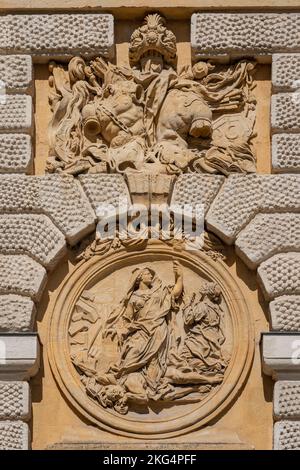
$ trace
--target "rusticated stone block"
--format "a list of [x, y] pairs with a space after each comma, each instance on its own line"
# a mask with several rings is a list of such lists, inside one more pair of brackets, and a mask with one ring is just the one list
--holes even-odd
[[191, 39], [193, 55], [195, 58], [207, 55], [240, 55], [245, 54], [268, 55], [277, 52], [300, 52], [300, 14], [296, 13], [196, 13], [192, 15], [191, 24]]
[[[0, 173], [30, 173], [32, 166], [32, 157], [31, 138], [29, 135], [19, 134], [0, 134]], [[0, 186], [0, 191], [2, 189]]]
[[15, 420], [19, 419], [24, 420], [28, 420], [30, 417], [30, 392], [28, 383], [25, 381], [0, 381], [0, 420]]
[[0, 255], [0, 294], [18, 294], [31, 297], [34, 301], [39, 301], [40, 298], [47, 279], [45, 268], [35, 261], [26, 255]]
[[30, 55], [9, 55], [5, 56], [0, 56], [0, 79], [4, 84], [6, 93], [19, 93], [31, 91], [32, 85], [33, 74], [32, 73], [32, 59]]
[[275, 382], [273, 403], [274, 407], [274, 414], [275, 418], [280, 419], [300, 419], [300, 381], [280, 381]]
[[29, 432], [28, 425], [21, 421], [0, 421], [0, 450], [27, 450], [29, 446]]
[[12, 294], [6, 295], [0, 295], [0, 329], [2, 332], [15, 331], [27, 331], [31, 330], [36, 312], [34, 303], [30, 298]]
[[0, 216], [0, 252], [4, 254], [27, 254], [49, 269], [53, 268], [65, 253], [66, 249], [64, 236], [62, 234], [45, 215], [29, 214], [6, 214]]
[[114, 42], [113, 31], [113, 16], [109, 14], [72, 14], [32, 14], [28, 15], [24, 14], [3, 15], [0, 20], [0, 52], [4, 53], [19, 54], [29, 54], [41, 60], [43, 57], [64, 58], [76, 55], [101, 55], [107, 57], [111, 57], [113, 53], [113, 46]]
[[219, 236], [224, 241], [229, 244], [233, 243], [238, 234], [258, 212], [298, 212], [300, 208], [300, 195], [299, 188], [300, 180], [298, 175], [230, 175], [225, 181], [209, 210], [206, 219], [208, 228]]
[[86, 194], [96, 213], [99, 215], [102, 210], [99, 213], [99, 207], [103, 208], [104, 205], [110, 205], [116, 208], [119, 206], [120, 201], [124, 201], [130, 204], [130, 198], [126, 184], [122, 176], [121, 175], [105, 174], [97, 174], [93, 175], [82, 175], [78, 177]]
[[294, 421], [281, 421], [274, 424], [274, 450], [300, 450], [300, 422]]
[[300, 54], [274, 54], [272, 57], [272, 83], [274, 91], [292, 91], [299, 90], [300, 94]]
[[32, 98], [27, 95], [5, 95], [0, 102], [0, 133], [15, 132], [20, 132], [31, 133], [32, 129], [33, 118], [32, 105]]
[[273, 132], [300, 132], [300, 116], [299, 93], [280, 93], [271, 96], [271, 125]]
[[300, 331], [300, 296], [294, 295], [288, 296], [281, 296], [270, 302], [269, 307], [271, 319], [272, 328], [273, 330], [292, 331]]
[[180, 175], [175, 184], [172, 196], [171, 204], [177, 204], [181, 206], [187, 204], [194, 207], [198, 206], [202, 206], [205, 213], [209, 209], [210, 205], [218, 192], [224, 180], [224, 176], [210, 175], [190, 174]]
[[0, 374], [1, 380], [18, 381], [28, 380], [36, 374], [39, 368], [40, 348], [37, 333], [16, 333], [6, 334], [0, 332], [0, 357], [1, 363]]
[[274, 170], [278, 172], [300, 172], [300, 134], [276, 134], [272, 136], [272, 165]]
[[275, 255], [261, 264], [258, 268], [258, 279], [261, 285], [265, 298], [268, 300], [287, 294], [300, 294], [300, 253], [291, 252], [293, 253], [284, 253]]
[[257, 214], [254, 218], [238, 236], [235, 244], [237, 253], [250, 269], [255, 269], [260, 263], [276, 253], [291, 251], [300, 251], [300, 214], [286, 213], [276, 214]]
[[66, 176], [52, 175], [33, 177], [28, 177], [21, 175], [4, 175], [0, 177], [0, 213], [7, 213], [11, 212], [18, 213], [28, 212], [37, 213], [43, 213], [47, 215], [65, 236], [68, 242], [73, 245], [95, 228], [95, 215], [79, 183], [71, 176]]

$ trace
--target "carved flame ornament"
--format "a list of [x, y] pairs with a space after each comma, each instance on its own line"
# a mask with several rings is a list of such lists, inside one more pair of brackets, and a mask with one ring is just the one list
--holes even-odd
[[176, 70], [176, 39], [173, 33], [166, 28], [164, 19], [158, 14], [146, 16], [143, 25], [132, 33], [129, 50], [130, 66], [117, 66], [99, 57], [86, 63], [80, 56], [72, 58], [66, 71], [62, 65], [51, 63], [50, 85], [52, 89], [50, 100], [53, 116], [49, 126], [49, 138], [50, 148], [47, 168], [48, 172], [64, 172], [76, 175], [82, 173], [122, 173], [179, 174], [184, 172], [221, 173], [227, 175], [232, 172], [255, 172], [255, 159], [251, 143], [255, 118], [255, 99], [252, 95], [254, 63], [244, 60], [225, 67], [207, 62], [201, 62]]

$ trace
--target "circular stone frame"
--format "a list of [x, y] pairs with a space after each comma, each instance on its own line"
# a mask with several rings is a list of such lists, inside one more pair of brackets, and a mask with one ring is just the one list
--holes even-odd
[[[167, 245], [160, 242], [151, 243], [142, 251], [128, 251], [123, 248], [104, 257], [95, 255], [87, 261], [82, 261], [64, 281], [56, 300], [50, 322], [48, 342], [49, 346], [48, 355], [52, 371], [65, 396], [80, 413], [92, 423], [109, 432], [133, 438], [146, 439], [153, 439], [170, 438], [193, 431], [202, 427], [224, 410], [239, 392], [250, 370], [254, 351], [254, 331], [247, 306], [241, 291], [237, 284], [222, 261], [215, 261], [202, 252], [196, 251], [178, 251]], [[223, 380], [222, 384], [201, 401], [195, 404], [195, 408], [182, 416], [159, 420], [139, 421], [127, 415], [120, 415], [113, 411], [104, 408], [87, 395], [74, 366], [70, 358], [68, 339], [68, 330], [71, 316], [76, 302], [84, 289], [110, 274], [121, 267], [135, 265], [152, 261], [174, 260], [173, 259], [202, 276], [219, 284], [231, 318], [233, 343], [231, 358]]]

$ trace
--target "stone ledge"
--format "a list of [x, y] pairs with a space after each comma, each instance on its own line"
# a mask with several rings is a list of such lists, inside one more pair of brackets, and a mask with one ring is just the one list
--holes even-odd
[[45, 213], [65, 236], [69, 244], [74, 245], [95, 228], [95, 215], [86, 196], [83, 191], [80, 184], [72, 176], [61, 176], [57, 175], [35, 176], [29, 177], [22, 175], [0, 175], [0, 213], [22, 213], [26, 212], [37, 213]]
[[20, 419], [25, 421], [30, 419], [31, 412], [30, 401], [30, 391], [28, 382], [24, 381], [0, 381], [0, 419], [11, 420]]
[[228, 176], [212, 204], [206, 217], [207, 227], [222, 239], [226, 244], [233, 244], [238, 234], [250, 221], [259, 212], [300, 212], [300, 194], [299, 190], [300, 176], [296, 175], [239, 175], [236, 174]]
[[287, 381], [278, 381], [275, 383], [274, 390], [273, 407], [274, 405], [274, 417], [278, 419], [300, 419], [300, 381]]
[[16, 294], [30, 297], [35, 301], [39, 301], [46, 283], [47, 277], [45, 268], [35, 261], [26, 255], [0, 255], [0, 294]]
[[23, 422], [19, 421], [2, 421], [0, 424], [0, 450], [28, 450], [29, 446], [29, 429], [27, 424]]
[[75, 55], [90, 56], [101, 55], [108, 58], [113, 58], [114, 33], [113, 26], [113, 16], [109, 14], [79, 14], [11, 14], [0, 16], [0, 53], [5, 54], [28, 54], [34, 57], [36, 61], [41, 61], [48, 62], [49, 58], [58, 59], [65, 59], [70, 58]]
[[225, 176], [211, 175], [187, 174], [185, 175], [181, 175], [176, 181], [172, 195], [171, 204], [177, 204], [181, 206], [186, 205], [191, 205], [194, 209], [196, 205], [204, 206], [204, 212], [206, 213], [225, 179]]
[[279, 296], [286, 295], [296, 295], [300, 294], [300, 253], [284, 253], [275, 255], [264, 262], [258, 267], [258, 280], [260, 284], [266, 300], [271, 300]]
[[273, 169], [277, 172], [300, 172], [300, 134], [276, 134], [272, 136], [272, 165]]
[[300, 52], [300, 13], [193, 13], [191, 20], [191, 40], [193, 56], [195, 58], [211, 55], [214, 56], [218, 55], [241, 56], [246, 54], [263, 55], [268, 56], [277, 52]]
[[4, 84], [6, 93], [16, 93], [33, 92], [33, 76], [32, 59], [30, 55], [10, 55], [6, 56], [0, 56], [0, 79]]
[[285, 252], [295, 252], [300, 251], [300, 214], [288, 213], [276, 214], [257, 214], [246, 227], [239, 234], [235, 243], [236, 251], [238, 255], [250, 269], [256, 269], [258, 265], [275, 254]]
[[299, 90], [300, 86], [300, 54], [274, 54], [272, 57], [272, 84], [274, 92], [280, 92], [285, 91], [289, 92], [292, 91]]
[[[7, 133], [11, 132], [13, 133], [18, 132], [31, 134], [33, 129], [33, 117], [32, 100], [31, 96], [25, 95], [4, 95], [6, 101], [0, 104], [0, 133]], [[0, 18], [0, 24], [1, 22], [1, 16]]]
[[274, 424], [274, 445], [273, 450], [300, 450], [300, 422], [290, 421], [281, 421]]
[[[32, 151], [31, 138], [29, 135], [19, 134], [0, 134], [0, 173], [31, 173], [32, 169]], [[2, 191], [2, 184], [0, 188]], [[1, 179], [0, 182], [1, 185]]]
[[274, 380], [296, 380], [300, 379], [299, 357], [300, 345], [300, 333], [287, 333], [271, 332], [262, 334], [263, 372], [272, 376]]
[[300, 295], [283, 295], [270, 302], [269, 307], [271, 320], [272, 330], [292, 331], [300, 331]]
[[300, 115], [299, 96], [295, 93], [279, 93], [271, 96], [271, 127], [273, 132], [285, 132], [300, 133]]
[[4, 332], [13, 331], [30, 331], [32, 328], [36, 312], [35, 306], [33, 302], [30, 298], [19, 295], [11, 294], [5, 295], [0, 295], [0, 331]]
[[0, 371], [0, 380], [26, 380], [35, 375], [39, 368], [39, 354], [40, 350], [38, 338], [36, 333], [6, 333], [0, 333], [0, 362], [1, 366]]
[[47, 216], [35, 214], [6, 214], [0, 216], [0, 253], [7, 255], [21, 254], [25, 254], [30, 256], [45, 267], [52, 269], [65, 254], [66, 250], [65, 240], [63, 235], [53, 224]]

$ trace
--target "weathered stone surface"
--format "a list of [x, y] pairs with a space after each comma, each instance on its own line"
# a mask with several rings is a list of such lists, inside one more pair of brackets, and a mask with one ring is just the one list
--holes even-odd
[[271, 96], [271, 125], [273, 132], [300, 132], [300, 117], [299, 94], [295, 93], [279, 93]]
[[205, 55], [229, 55], [250, 53], [266, 55], [270, 55], [276, 52], [300, 52], [300, 14], [294, 13], [244, 13], [240, 14], [234, 13], [196, 13], [192, 15], [191, 24], [191, 36], [192, 50], [195, 58]]
[[300, 450], [300, 422], [294, 421], [281, 421], [274, 424], [274, 450]]
[[38, 337], [37, 333], [17, 333], [11, 334], [0, 333], [0, 362], [1, 360], [0, 377], [1, 380], [20, 381], [27, 380], [38, 372], [39, 365], [39, 356], [40, 350]]
[[300, 251], [300, 214], [286, 213], [276, 214], [257, 214], [254, 218], [238, 236], [235, 244], [237, 253], [250, 269], [254, 269], [263, 261], [277, 253], [292, 251]]
[[286, 381], [281, 381], [275, 382], [273, 403], [274, 407], [274, 416], [279, 419], [300, 419], [300, 381]]
[[274, 380], [300, 380], [299, 359], [300, 333], [296, 332], [287, 334], [283, 332], [270, 332], [262, 334], [263, 371], [268, 375], [272, 376]]
[[272, 136], [272, 166], [275, 171], [280, 172], [300, 172], [300, 134], [276, 134]]
[[0, 252], [4, 254], [27, 254], [49, 269], [53, 268], [65, 253], [66, 249], [64, 236], [53, 224], [47, 216], [34, 214], [6, 214], [0, 216]]
[[32, 300], [29, 298], [18, 295], [12, 294], [6, 295], [0, 295], [0, 331], [29, 331], [32, 327], [36, 311], [35, 310], [35, 306]]
[[[0, 137], [0, 173], [30, 173], [32, 166], [32, 155], [31, 138], [29, 135], [21, 134], [2, 134]], [[0, 190], [2, 190], [2, 186], [1, 184]]]
[[277, 254], [261, 264], [258, 268], [258, 278], [263, 290], [266, 299], [271, 299], [286, 294], [300, 294], [300, 253], [291, 252], [293, 253], [287, 253]]
[[94, 175], [81, 175], [79, 179], [82, 185], [83, 189], [92, 205], [96, 213], [100, 214], [99, 210], [99, 206], [103, 207], [104, 204], [110, 205], [118, 208], [120, 200], [127, 201], [130, 205], [130, 197], [124, 179], [121, 175], [105, 174], [96, 174]]
[[300, 89], [300, 54], [274, 54], [272, 57], [272, 83], [274, 91], [295, 91]]
[[5, 95], [0, 103], [0, 133], [15, 132], [19, 132], [32, 133], [32, 124], [33, 120], [32, 111], [32, 98], [27, 95]]
[[270, 302], [269, 307], [271, 319], [272, 328], [273, 330], [292, 331], [300, 331], [300, 296], [294, 295], [286, 296], [281, 296]]
[[215, 233], [223, 240], [229, 244], [233, 243], [237, 235], [258, 212], [299, 212], [300, 208], [300, 195], [299, 188], [300, 180], [298, 175], [230, 175], [226, 180], [212, 204], [206, 218], [208, 228]]
[[6, 93], [10, 93], [15, 92], [20, 93], [29, 91], [31, 89], [33, 76], [32, 71], [32, 59], [30, 55], [10, 55], [6, 56], [0, 56], [0, 79], [4, 84]]
[[26, 255], [0, 255], [0, 294], [7, 294], [12, 293], [31, 297], [32, 299], [37, 301], [39, 300], [46, 282], [47, 277], [45, 268], [35, 261]]
[[0, 421], [0, 450], [27, 450], [29, 446], [29, 432], [28, 425], [20, 421], [15, 422], [13, 421]]
[[109, 14], [23, 14], [15, 14], [13, 15], [5, 15], [0, 18], [0, 52], [4, 53], [23, 54], [29, 54], [38, 58], [45, 56], [58, 57], [67, 57], [80, 54], [85, 55], [91, 55], [100, 54], [106, 57], [112, 55], [112, 50], [114, 42], [113, 35], [113, 16]]
[[95, 223], [95, 215], [79, 183], [72, 177], [55, 175], [51, 175], [34, 177], [28, 177], [21, 175], [4, 175], [0, 177], [0, 212], [4, 213], [15, 212], [20, 213], [27, 212], [47, 214], [53, 222], [65, 236], [67, 240], [70, 244], [75, 244], [85, 235], [89, 233], [94, 229]]
[[219, 190], [224, 180], [224, 176], [210, 175], [190, 174], [180, 175], [175, 184], [172, 196], [171, 204], [177, 204], [181, 206], [188, 204], [194, 207], [197, 205], [205, 207], [203, 208], [206, 213]]
[[30, 392], [28, 382], [24, 381], [0, 381], [0, 420], [5, 419], [9, 420], [20, 419], [25, 420], [29, 419], [30, 415]]

